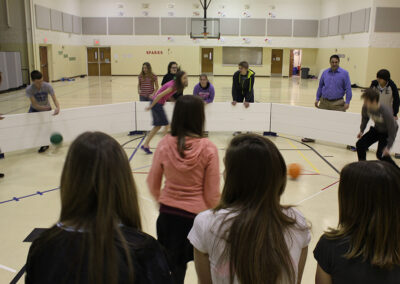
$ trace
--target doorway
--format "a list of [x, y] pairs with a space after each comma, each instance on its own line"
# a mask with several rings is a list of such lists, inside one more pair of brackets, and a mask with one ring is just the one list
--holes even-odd
[[47, 46], [39, 46], [40, 62], [40, 70], [43, 76], [43, 80], [46, 82], [49, 82], [49, 76], [48, 51]]
[[291, 76], [300, 76], [301, 72], [302, 58], [302, 50], [300, 49], [293, 49], [292, 51], [291, 49], [290, 62], [290, 72]]
[[283, 49], [272, 49], [271, 68], [271, 75], [274, 76], [282, 76], [283, 60]]
[[87, 49], [88, 71], [88, 76], [111, 76], [111, 48], [109, 47], [88, 47]]
[[213, 48], [202, 48], [202, 54], [201, 52], [202, 59], [201, 72], [204, 73], [208, 73], [212, 74], [213, 72], [213, 58], [214, 60], [213, 52]]

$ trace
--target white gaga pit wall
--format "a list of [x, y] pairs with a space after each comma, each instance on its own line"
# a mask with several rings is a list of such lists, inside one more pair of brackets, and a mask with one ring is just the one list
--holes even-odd
[[[213, 103], [206, 106], [206, 130], [222, 132], [246, 131], [263, 132], [273, 132], [301, 137], [308, 137], [323, 141], [346, 145], [355, 145], [362, 115], [355, 113], [349, 113], [321, 110], [313, 108], [293, 106], [273, 103], [258, 103], [252, 104], [246, 109], [241, 103], [234, 106], [227, 102]], [[49, 144], [49, 139], [52, 133], [57, 132], [61, 133], [65, 142], [70, 142], [85, 131], [101, 131], [111, 135], [134, 131], [149, 131], [152, 127], [152, 119], [151, 112], [144, 109], [148, 106], [148, 102], [130, 102], [126, 103], [113, 104], [67, 109], [62, 109], [58, 116], [52, 116], [53, 112], [7, 115], [5, 119], [0, 121], [0, 146], [3, 153], [37, 147]], [[165, 108], [168, 118], [171, 119], [174, 105], [173, 103], [166, 103]], [[392, 152], [400, 152], [400, 134], [399, 132]]]

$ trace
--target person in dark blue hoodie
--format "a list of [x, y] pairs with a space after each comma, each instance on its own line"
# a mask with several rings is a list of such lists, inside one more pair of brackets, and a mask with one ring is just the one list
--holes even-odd
[[249, 69], [249, 65], [247, 61], [243, 61], [239, 63], [239, 70], [233, 75], [232, 96], [233, 101], [232, 102], [233, 105], [236, 105], [237, 102], [244, 102], [245, 107], [248, 108], [250, 103], [254, 103], [254, 89], [255, 73], [253, 70]]

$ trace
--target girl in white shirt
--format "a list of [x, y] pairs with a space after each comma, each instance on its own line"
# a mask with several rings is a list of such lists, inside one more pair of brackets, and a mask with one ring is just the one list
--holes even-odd
[[192, 229], [188, 237], [194, 247], [194, 255], [197, 274], [201, 284], [210, 283], [225, 284], [240, 283], [245, 284], [262, 283], [266, 284], [289, 283], [300, 283], [306, 260], [310, 234], [305, 218], [297, 209], [280, 204], [280, 199], [285, 189], [287, 178], [287, 171], [285, 161], [276, 146], [269, 140], [261, 136], [253, 134], [235, 136], [226, 152], [225, 161], [225, 183], [220, 203], [214, 210], [210, 210], [200, 213], [196, 218]]

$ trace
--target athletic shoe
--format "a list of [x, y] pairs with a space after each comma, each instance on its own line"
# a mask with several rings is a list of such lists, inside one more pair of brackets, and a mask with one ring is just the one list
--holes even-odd
[[154, 153], [150, 150], [151, 149], [143, 146], [142, 146], [141, 145], [141, 149], [147, 154], [152, 154]]
[[347, 148], [347, 150], [349, 150], [353, 152], [356, 152], [357, 151], [356, 147], [348, 145]]
[[49, 148], [49, 146], [42, 146], [38, 151], [38, 153], [42, 153], [46, 152]]
[[301, 141], [304, 143], [310, 143], [315, 142], [315, 140], [310, 138], [303, 138]]
[[0, 173], [0, 178], [4, 178], [5, 175], [2, 173]]

